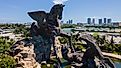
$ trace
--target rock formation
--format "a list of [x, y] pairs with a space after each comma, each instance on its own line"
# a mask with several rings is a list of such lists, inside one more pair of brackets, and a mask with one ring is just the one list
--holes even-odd
[[31, 41], [32, 40], [22, 40], [17, 42], [16, 42], [11, 49], [12, 51], [12, 55], [15, 59], [17, 63], [17, 66], [15, 67], [20, 68], [37, 68], [38, 67], [39, 68], [40, 66], [41, 65], [37, 62], [36, 61], [35, 59], [36, 55], [34, 51], [34, 46]]

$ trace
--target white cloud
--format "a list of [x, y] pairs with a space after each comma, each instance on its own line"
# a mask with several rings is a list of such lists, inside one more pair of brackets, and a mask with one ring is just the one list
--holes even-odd
[[53, 3], [56, 4], [62, 4], [67, 1], [69, 0], [53, 0]]

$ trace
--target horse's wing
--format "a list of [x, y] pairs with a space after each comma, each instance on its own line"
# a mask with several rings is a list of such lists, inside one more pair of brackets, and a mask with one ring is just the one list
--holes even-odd
[[28, 14], [33, 20], [37, 21], [41, 21], [45, 18], [46, 14], [45, 11], [36, 11], [34, 12], [28, 12]]

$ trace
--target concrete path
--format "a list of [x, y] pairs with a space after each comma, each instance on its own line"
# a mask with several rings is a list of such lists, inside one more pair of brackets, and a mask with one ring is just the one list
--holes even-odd
[[118, 55], [110, 53], [102, 52], [103, 55], [108, 57], [115, 58], [121, 60], [121, 55]]

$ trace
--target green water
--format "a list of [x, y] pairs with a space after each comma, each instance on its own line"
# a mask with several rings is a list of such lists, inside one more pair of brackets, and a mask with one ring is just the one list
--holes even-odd
[[116, 62], [114, 63], [116, 67], [117, 68], [121, 68], [121, 62]]
[[65, 28], [61, 30], [67, 33], [71, 33], [71, 29], [74, 29], [72, 28]]

